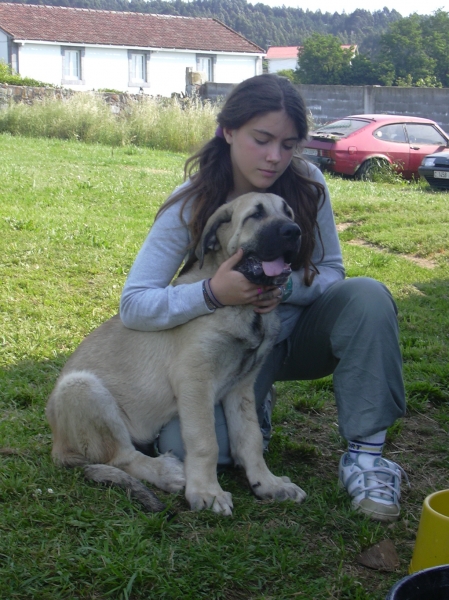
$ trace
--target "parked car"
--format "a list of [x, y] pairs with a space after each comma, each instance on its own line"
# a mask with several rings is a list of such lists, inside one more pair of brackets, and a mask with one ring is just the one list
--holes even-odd
[[425, 157], [422, 162], [418, 170], [420, 176], [425, 178], [433, 188], [444, 188], [449, 189], [449, 152], [436, 152]]
[[304, 155], [322, 169], [367, 180], [375, 165], [389, 164], [406, 178], [419, 177], [418, 169], [425, 156], [449, 148], [449, 136], [433, 121], [423, 118], [394, 115], [371, 114], [349, 116], [324, 125], [312, 132], [302, 151]]

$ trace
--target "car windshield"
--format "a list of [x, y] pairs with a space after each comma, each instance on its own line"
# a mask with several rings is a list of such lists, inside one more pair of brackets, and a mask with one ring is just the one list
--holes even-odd
[[346, 136], [364, 127], [371, 122], [359, 119], [348, 119], [343, 119], [321, 126], [315, 130], [314, 134], [322, 134], [335, 135]]

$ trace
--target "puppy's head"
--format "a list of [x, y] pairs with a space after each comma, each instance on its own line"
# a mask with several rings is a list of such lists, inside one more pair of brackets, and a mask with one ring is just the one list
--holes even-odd
[[197, 249], [197, 256], [202, 264], [205, 254], [221, 250], [225, 259], [231, 256], [241, 247], [245, 253], [242, 261], [235, 267], [254, 283], [266, 285], [279, 285], [285, 282], [291, 271], [289, 266], [299, 251], [301, 231], [295, 222], [293, 212], [284, 199], [274, 194], [260, 193], [250, 193], [241, 196], [219, 208], [208, 220], [200, 243]]

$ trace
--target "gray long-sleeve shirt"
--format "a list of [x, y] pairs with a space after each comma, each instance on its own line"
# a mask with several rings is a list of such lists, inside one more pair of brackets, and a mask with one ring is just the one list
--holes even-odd
[[[211, 312], [205, 304], [201, 282], [180, 285], [174, 287], [170, 285], [179, 268], [187, 256], [190, 237], [186, 223], [189, 217], [189, 208], [187, 204], [182, 219], [180, 213], [181, 200], [167, 209], [155, 221], [130, 271], [122, 293], [120, 308], [120, 315], [125, 327], [142, 331], [156, 331], [171, 328]], [[329, 193], [322, 173], [314, 165], [308, 165], [309, 174], [312, 178], [325, 186], [325, 199], [319, 210], [317, 219], [324, 248], [317, 236], [315, 248], [312, 259], [319, 271], [310, 287], [306, 286], [303, 281], [303, 269], [292, 272], [293, 290], [287, 302], [281, 304], [277, 308], [282, 324], [278, 342], [288, 338], [304, 307], [310, 304], [334, 283], [344, 278], [345, 274], [339, 242], [329, 197]]]

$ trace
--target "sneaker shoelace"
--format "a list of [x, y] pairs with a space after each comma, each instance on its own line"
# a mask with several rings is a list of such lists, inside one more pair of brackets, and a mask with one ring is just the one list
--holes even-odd
[[[400, 494], [400, 489], [398, 485], [396, 489], [396, 479], [400, 477], [397, 471], [389, 467], [383, 466], [377, 466], [379, 467], [372, 468], [360, 469], [359, 474], [367, 474], [367, 482], [373, 482], [373, 485], [362, 487], [361, 491], [370, 493], [374, 491], [378, 492], [380, 498], [384, 499], [385, 501], [394, 503], [395, 499], [395, 493], [399, 498]], [[409, 479], [405, 471], [400, 465], [396, 465], [400, 472], [404, 477], [409, 488], [410, 486]], [[387, 476], [382, 479], [382, 475]]]

